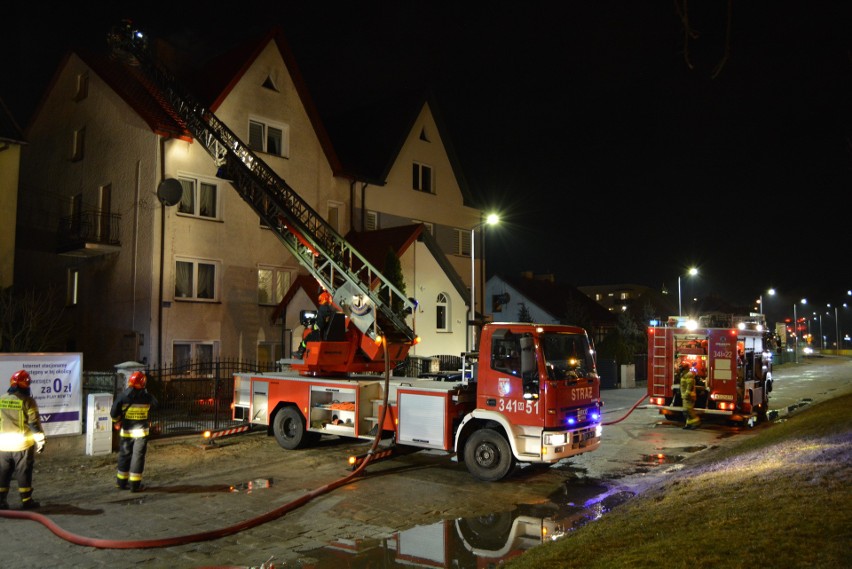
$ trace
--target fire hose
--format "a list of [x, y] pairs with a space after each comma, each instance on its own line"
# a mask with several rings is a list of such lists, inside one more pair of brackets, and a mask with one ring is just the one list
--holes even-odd
[[[75, 534], [62, 528], [46, 516], [31, 511], [13, 510], [0, 510], [0, 517], [31, 520], [40, 523], [59, 537], [74, 544], [103, 549], [139, 549], [167, 547], [216, 539], [250, 529], [276, 519], [306, 504], [315, 498], [325, 494], [348, 483], [366, 469], [381, 439], [382, 430], [378, 429], [369, 451], [363, 462], [347, 476], [315, 489], [290, 502], [261, 515], [227, 527], [209, 531], [179, 536], [139, 540], [116, 540], [86, 537]], [[387, 411], [390, 373], [388, 362], [387, 344], [383, 341], [385, 362], [385, 386], [382, 416], [378, 425], [383, 425]]]
[[602, 425], [606, 426], [616, 424], [624, 420], [649, 396], [645, 394], [632, 406], [624, 416], [618, 419], [613, 421], [603, 422]]

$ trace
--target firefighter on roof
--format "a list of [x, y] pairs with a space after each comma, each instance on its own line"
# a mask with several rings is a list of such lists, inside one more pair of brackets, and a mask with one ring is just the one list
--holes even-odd
[[11, 376], [9, 389], [0, 399], [0, 509], [10, 509], [7, 499], [12, 478], [16, 479], [22, 509], [33, 509], [39, 507], [39, 503], [32, 499], [32, 479], [35, 457], [35, 453], [41, 454], [44, 448], [45, 437], [40, 420], [39, 410], [36, 402], [31, 395], [30, 387], [31, 377], [27, 371], [19, 370]]
[[145, 463], [150, 425], [150, 410], [158, 405], [156, 398], [146, 390], [147, 378], [142, 371], [134, 371], [128, 379], [127, 387], [114, 402], [111, 411], [111, 417], [116, 428], [120, 430], [120, 440], [117, 469], [116, 487], [123, 490], [130, 489], [131, 493], [144, 490], [142, 479]]

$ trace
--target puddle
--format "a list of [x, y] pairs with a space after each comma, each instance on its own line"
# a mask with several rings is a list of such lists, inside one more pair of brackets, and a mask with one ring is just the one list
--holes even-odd
[[268, 489], [273, 483], [273, 479], [256, 479], [241, 484], [230, 486], [230, 492], [243, 492], [250, 493], [257, 490]]
[[385, 539], [337, 540], [322, 548], [305, 552], [296, 563], [287, 563], [283, 567], [303, 567], [337, 569], [341, 567], [495, 567], [542, 543], [557, 540], [574, 530], [601, 517], [612, 509], [633, 497], [632, 492], [612, 491], [603, 486], [595, 484], [579, 486], [572, 484], [554, 495], [551, 502], [540, 504], [521, 504], [511, 511], [498, 512], [484, 516], [458, 518], [402, 530]]
[[669, 455], [661, 453], [649, 454], [641, 455], [640, 461], [644, 463], [659, 465], [677, 463], [684, 459], [682, 455]]

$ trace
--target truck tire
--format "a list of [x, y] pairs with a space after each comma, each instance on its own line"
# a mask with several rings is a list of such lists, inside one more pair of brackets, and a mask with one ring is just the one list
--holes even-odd
[[464, 448], [464, 460], [468, 470], [476, 478], [482, 481], [490, 482], [502, 479], [511, 471], [515, 464], [515, 460], [508, 442], [501, 434], [490, 428], [483, 428], [472, 433]]
[[273, 421], [273, 432], [276, 440], [281, 447], [288, 450], [292, 450], [304, 447], [312, 442], [315, 442], [315, 438], [307, 435], [312, 435], [315, 433], [308, 433], [306, 429], [306, 423], [300, 412], [295, 407], [289, 406], [281, 409], [277, 412]]

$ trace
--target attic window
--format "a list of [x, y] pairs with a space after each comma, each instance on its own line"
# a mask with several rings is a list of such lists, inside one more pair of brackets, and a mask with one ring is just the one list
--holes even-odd
[[431, 142], [426, 132], [425, 128], [426, 127], [422, 128], [419, 136], [420, 140], [422, 140], [427, 142]]
[[271, 90], [277, 92], [279, 92], [279, 90], [270, 76], [268, 76], [265, 80], [262, 85], [263, 87]]
[[77, 75], [76, 82], [75, 92], [73, 100], [77, 102], [84, 100], [88, 94], [89, 77], [88, 72], [84, 72]]

